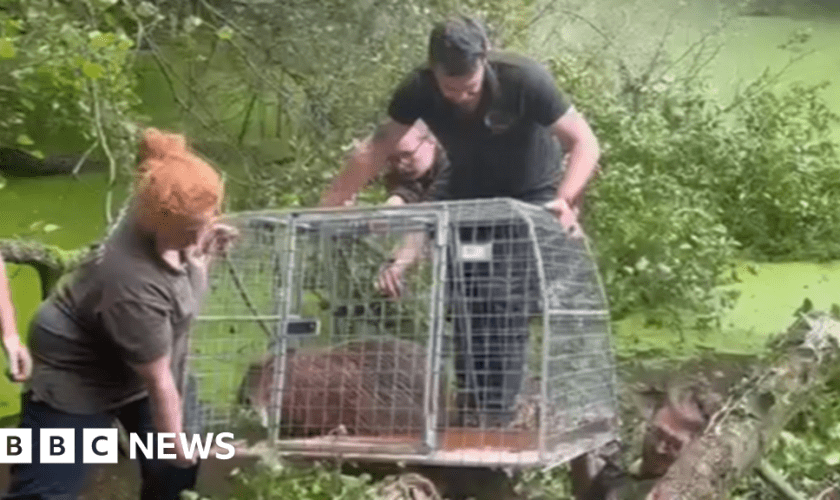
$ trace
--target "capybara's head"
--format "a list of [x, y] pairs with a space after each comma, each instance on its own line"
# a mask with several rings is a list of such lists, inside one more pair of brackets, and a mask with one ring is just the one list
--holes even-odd
[[251, 409], [257, 413], [263, 426], [268, 427], [268, 409], [270, 405], [270, 389], [269, 385], [271, 378], [271, 372], [273, 365], [271, 357], [266, 357], [251, 364], [245, 374], [238, 390], [237, 403]]

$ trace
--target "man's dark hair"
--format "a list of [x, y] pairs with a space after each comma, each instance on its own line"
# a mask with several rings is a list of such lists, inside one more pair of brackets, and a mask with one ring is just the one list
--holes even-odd
[[464, 76], [474, 71], [482, 58], [486, 56], [488, 47], [488, 39], [484, 28], [477, 20], [464, 16], [460, 16], [448, 19], [434, 26], [429, 39], [429, 62], [432, 67], [439, 66], [447, 76]]

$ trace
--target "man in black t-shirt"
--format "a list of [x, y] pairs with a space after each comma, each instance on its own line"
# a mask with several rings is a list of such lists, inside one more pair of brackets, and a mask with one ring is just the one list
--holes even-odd
[[[322, 206], [340, 206], [376, 177], [400, 141], [418, 120], [423, 119], [446, 152], [451, 166], [442, 172], [433, 190], [433, 200], [464, 199], [507, 196], [529, 202], [545, 204], [556, 213], [561, 223], [569, 230], [578, 231], [575, 209], [600, 156], [598, 142], [585, 120], [557, 89], [549, 72], [535, 61], [513, 54], [490, 52], [483, 28], [470, 18], [455, 18], [436, 25], [429, 38], [429, 63], [411, 72], [395, 91], [388, 109], [389, 117], [372, 137], [358, 146], [320, 201]], [[568, 156], [568, 168], [559, 176], [564, 151]]]
[[[508, 197], [546, 206], [570, 234], [578, 234], [577, 211], [584, 189], [596, 166], [600, 154], [598, 142], [584, 118], [557, 89], [549, 72], [536, 62], [522, 56], [489, 51], [487, 37], [479, 22], [460, 16], [436, 25], [430, 34], [428, 64], [411, 72], [394, 92], [388, 110], [389, 117], [373, 137], [357, 147], [344, 168], [322, 197], [321, 206], [340, 206], [372, 180], [416, 121], [422, 120], [440, 142], [450, 160], [431, 187], [432, 200], [458, 200], [497, 197]], [[450, 268], [447, 281], [462, 283], [462, 294], [480, 294], [461, 298], [471, 305], [456, 320], [456, 370], [464, 372], [457, 383], [480, 410], [480, 415], [496, 414], [508, 420], [522, 377], [528, 335], [526, 298], [511, 295], [510, 289], [527, 290], [527, 275], [510, 262], [522, 261], [530, 250], [527, 244], [502, 245], [498, 242], [527, 239], [527, 228], [518, 225], [499, 227], [491, 220], [484, 227], [454, 228], [461, 243], [493, 243], [493, 266], [466, 269], [457, 277]], [[403, 249], [380, 276], [379, 287], [390, 296], [400, 296], [403, 272], [420, 253]], [[478, 285], [493, 282], [511, 286], [500, 290]], [[561, 173], [564, 152], [567, 156], [567, 168]]]

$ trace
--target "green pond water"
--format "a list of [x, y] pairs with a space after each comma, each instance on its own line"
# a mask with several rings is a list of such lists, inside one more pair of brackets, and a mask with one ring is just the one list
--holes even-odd
[[[828, 309], [832, 303], [840, 303], [840, 263], [807, 263], [759, 264], [753, 274], [745, 262], [739, 269], [740, 284], [731, 285], [742, 292], [735, 309], [725, 318], [722, 331], [684, 331], [684, 342], [678, 332], [646, 326], [641, 316], [629, 318], [615, 325], [617, 350], [622, 355], [690, 354], [705, 350], [740, 353], [754, 352], [762, 347], [768, 336], [791, 324], [793, 311], [808, 297], [817, 309]], [[798, 80], [814, 83], [833, 78], [840, 68], [840, 17], [795, 17], [740, 17], [727, 28], [723, 49], [708, 69], [714, 83], [723, 97], [731, 95], [739, 82], [750, 79], [767, 67], [779, 69], [788, 61], [789, 54], [777, 48], [795, 30], [806, 28], [814, 33], [808, 45], [815, 53], [792, 67], [785, 80]], [[78, 181], [65, 178], [11, 179], [0, 192], [0, 237], [32, 237], [66, 248], [74, 248], [99, 238], [104, 228], [103, 209], [106, 181], [103, 174], [85, 174]], [[34, 271], [25, 267], [7, 265], [20, 332], [25, 335], [31, 318], [40, 300], [38, 280]], [[146, 73], [141, 91], [156, 126], [180, 128], [179, 118], [161, 85], [161, 78]], [[696, 39], [712, 22], [714, 12], [700, 3], [689, 7], [678, 17], [679, 26], [668, 49], [676, 53]], [[638, 27], [652, 27], [653, 33], [660, 33], [664, 26], [656, 9], [635, 10], [626, 20], [636, 29], [628, 37], [650, 42], [651, 32]], [[0, 417], [16, 414], [19, 410], [19, 386], [3, 378], [0, 382]], [[840, 80], [826, 90], [826, 98], [832, 108], [840, 114]], [[57, 225], [58, 229], [47, 233], [29, 228], [38, 221]]]
[[[79, 181], [63, 178], [21, 179], [9, 179], [5, 188], [0, 191], [0, 237], [8, 238], [17, 236], [35, 239], [65, 248], [75, 248], [97, 239], [105, 229], [104, 205], [107, 180], [104, 175], [96, 174], [80, 175]], [[16, 309], [18, 328], [22, 335], [26, 335], [29, 322], [40, 301], [40, 287], [37, 274], [31, 267], [6, 264], [13, 300]], [[18, 392], [20, 387], [4, 378], [0, 380], [0, 416], [16, 413], [19, 408]], [[30, 229], [38, 221], [55, 225], [59, 227], [49, 233]]]
[[[788, 64], [792, 56], [807, 55], [788, 67], [781, 79], [781, 83], [796, 81], [811, 83], [831, 81], [824, 94], [829, 106], [840, 114], [840, 50], [840, 9], [820, 9], [816, 0], [799, 0], [799, 13], [788, 8], [786, 16], [760, 16], [730, 15], [732, 0], [660, 0], [652, 2], [637, 0], [596, 0], [591, 2], [580, 2], [588, 5], [573, 16], [563, 12], [539, 21], [531, 36], [531, 52], [538, 54], [549, 54], [562, 50], [564, 46], [601, 45], [607, 36], [636, 75], [646, 68], [650, 57], [662, 41], [664, 32], [670, 33], [661, 46], [676, 58], [705, 37], [707, 46], [721, 48], [713, 60], [705, 66], [701, 74], [711, 80], [717, 94], [724, 100], [733, 96], [736, 90], [765, 70], [778, 71]], [[779, 48], [793, 33], [810, 32], [809, 41], [793, 52]], [[713, 30], [725, 18], [721, 31]], [[835, 137], [840, 139], [840, 127], [835, 132]]]

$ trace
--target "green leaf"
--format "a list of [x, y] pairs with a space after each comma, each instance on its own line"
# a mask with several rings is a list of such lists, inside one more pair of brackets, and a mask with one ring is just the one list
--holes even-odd
[[5, 23], [6, 33], [8, 34], [15, 35], [19, 34], [22, 28], [22, 21], [15, 19], [7, 19]]
[[14, 58], [16, 54], [16, 50], [11, 40], [7, 38], [2, 38], [0, 41], [0, 58], [5, 58], [7, 59]]
[[114, 43], [115, 39], [115, 35], [112, 33], [100, 33], [94, 35], [91, 40], [91, 46], [94, 48], [104, 48], [108, 47]]
[[835, 466], [840, 464], [840, 451], [833, 451], [823, 456], [823, 460], [827, 465], [831, 466]]
[[55, 231], [61, 228], [59, 226], [55, 224], [47, 224], [43, 226], [43, 232], [48, 233]]
[[104, 68], [100, 64], [88, 61], [85, 61], [82, 66], [82, 70], [85, 76], [92, 79], [97, 79], [103, 76], [104, 72]]
[[225, 40], [231, 40], [233, 35], [233, 31], [230, 27], [226, 26], [217, 30], [217, 35], [220, 39]]
[[136, 11], [139, 16], [147, 18], [153, 16], [158, 13], [158, 8], [153, 4], [147, 1], [144, 1], [139, 4]]
[[16, 140], [17, 144], [24, 146], [29, 146], [34, 145], [34, 142], [28, 135], [24, 134], [20, 134], [17, 138]]
[[199, 17], [195, 16], [189, 16], [184, 22], [184, 28], [187, 33], [192, 33], [195, 29], [199, 27], [203, 24], [203, 20]]

